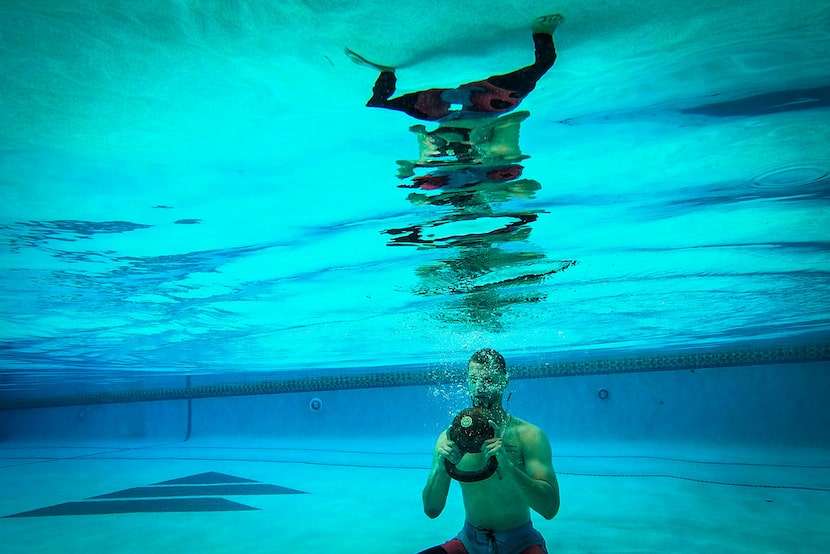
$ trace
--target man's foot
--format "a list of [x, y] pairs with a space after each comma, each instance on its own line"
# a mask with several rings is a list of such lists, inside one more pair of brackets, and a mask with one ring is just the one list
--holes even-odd
[[358, 54], [348, 48], [344, 48], [344, 53], [355, 63], [359, 65], [367, 66], [382, 72], [394, 72], [394, 68], [392, 67], [380, 65], [370, 61]]
[[564, 21], [564, 17], [560, 14], [553, 14], [551, 15], [543, 16], [536, 19], [533, 23], [532, 27], [533, 33], [541, 33], [552, 34], [560, 24]]

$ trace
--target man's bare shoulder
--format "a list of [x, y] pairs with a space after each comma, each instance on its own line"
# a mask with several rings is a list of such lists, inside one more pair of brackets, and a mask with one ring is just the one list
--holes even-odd
[[523, 444], [528, 445], [538, 444], [540, 442], [549, 442], [543, 430], [538, 426], [520, 418], [513, 416], [511, 416], [513, 426], [517, 437]]

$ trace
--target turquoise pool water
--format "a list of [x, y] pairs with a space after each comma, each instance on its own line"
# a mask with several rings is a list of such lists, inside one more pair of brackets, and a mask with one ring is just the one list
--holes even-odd
[[[640, 350], [671, 352], [826, 341], [828, 326], [828, 67], [827, 9], [822, 3], [754, 1], [725, 6], [722, 2], [546, 5], [530, 1], [480, 5], [352, 2], [127, 3], [49, 2], [44, 0], [4, 7], [0, 152], [2, 260], [1, 359], [8, 380], [43, 369], [204, 372], [342, 369], [460, 360], [485, 343], [511, 356], [586, 353], [609, 359]], [[400, 112], [364, 108], [377, 72], [349, 61], [344, 46], [397, 70], [399, 93], [457, 85], [526, 66], [534, 60], [529, 22], [553, 9], [566, 17], [555, 35], [558, 59], [514, 113], [529, 112], [496, 160], [520, 158], [522, 186], [500, 188], [491, 180], [472, 188], [486, 199], [466, 209], [436, 201], [442, 190], [401, 189], [400, 165], [419, 161], [418, 136], [408, 128], [421, 122]], [[410, 228], [432, 235], [428, 244], [405, 241], [388, 231]]]
[[[0, 7], [0, 438], [0, 533], [11, 552], [416, 552], [456, 534], [464, 514], [456, 488], [442, 517], [431, 522], [421, 512], [420, 493], [435, 436], [467, 401], [461, 381], [468, 355], [486, 345], [505, 353], [514, 379], [510, 410], [542, 426], [549, 435], [562, 488], [562, 512], [553, 521], [534, 520], [554, 552], [825, 552], [830, 541], [825, 505], [830, 488], [827, 402], [830, 353], [830, 78], [830, 8], [819, 2], [574, 2], [375, 2], [355, 0], [108, 2], [32, 0]], [[344, 49], [396, 70], [398, 94], [452, 87], [515, 70], [533, 62], [532, 20], [553, 11], [566, 17], [555, 33], [557, 61], [515, 110], [472, 121], [421, 122], [399, 111], [365, 108], [378, 72], [352, 61]]]
[[[433, 521], [423, 515], [420, 494], [428, 473], [434, 437], [466, 399], [453, 387], [404, 386], [357, 390], [315, 391], [267, 395], [106, 404], [0, 411], [0, 482], [5, 493], [0, 500], [0, 529], [10, 553], [146, 551], [215, 552], [333, 551], [346, 553], [411, 554], [455, 536], [464, 518], [459, 490], [451, 486], [446, 512]], [[827, 364], [816, 363], [518, 380], [511, 385], [510, 412], [539, 424], [550, 436], [562, 498], [561, 512], [551, 522], [534, 515], [534, 525], [543, 533], [551, 552], [586, 553], [643, 552], [695, 553], [707, 548], [725, 553], [823, 553], [830, 540], [826, 502], [830, 491], [830, 457], [825, 430], [830, 418], [825, 400]]]

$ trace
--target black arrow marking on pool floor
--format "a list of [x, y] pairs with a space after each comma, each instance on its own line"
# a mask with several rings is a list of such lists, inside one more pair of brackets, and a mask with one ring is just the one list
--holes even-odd
[[[25, 517], [135, 513], [197, 512], [259, 510], [259, 509], [219, 497], [219, 495], [255, 495], [306, 494], [302, 491], [263, 483], [252, 480], [216, 472], [208, 472], [162, 482], [143, 487], [137, 487], [93, 497], [84, 501], [65, 503], [6, 516], [6, 518]], [[103, 500], [105, 499], [127, 499], [125, 500]]]

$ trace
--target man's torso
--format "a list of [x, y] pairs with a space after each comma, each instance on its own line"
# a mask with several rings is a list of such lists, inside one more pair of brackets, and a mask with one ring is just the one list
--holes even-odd
[[[466, 519], [474, 526], [478, 526], [495, 531], [501, 531], [515, 528], [530, 521], [530, 511], [521, 492], [511, 480], [500, 477], [500, 469], [490, 477], [481, 481], [469, 483], [460, 483], [466, 512]], [[532, 426], [514, 416], [503, 438], [504, 446], [514, 465], [521, 470], [525, 470], [523, 439], [526, 433], [532, 432]], [[470, 471], [480, 469], [485, 463], [484, 454], [466, 454], [456, 467], [461, 470]]]

